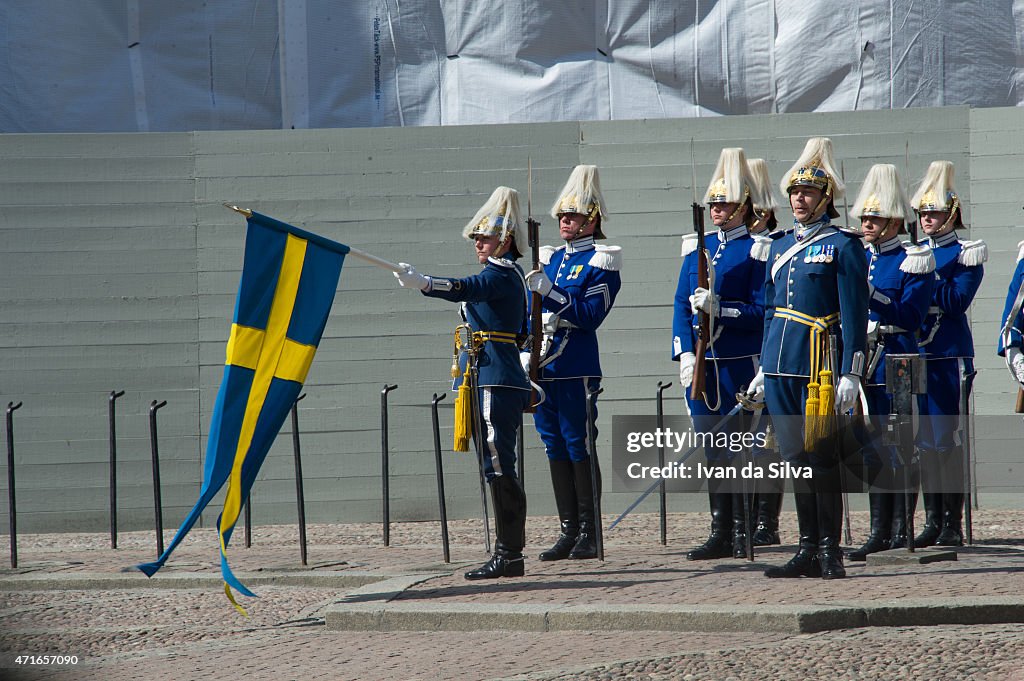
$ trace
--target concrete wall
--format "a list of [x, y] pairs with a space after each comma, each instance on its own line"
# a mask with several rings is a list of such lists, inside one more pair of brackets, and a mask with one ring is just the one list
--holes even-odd
[[[209, 418], [219, 380], [242, 255], [244, 221], [220, 202], [243, 205], [428, 273], [458, 275], [473, 272], [471, 247], [458, 236], [464, 223], [499, 183], [526, 190], [527, 159], [534, 163], [533, 210], [550, 242], [557, 237], [547, 210], [574, 164], [598, 163], [612, 219], [605, 230], [624, 250], [623, 290], [601, 333], [605, 373], [599, 445], [607, 456], [612, 415], [652, 413], [657, 380], [677, 381], [675, 364], [669, 361], [671, 305], [679, 263], [679, 235], [690, 230], [691, 144], [701, 196], [722, 146], [744, 146], [749, 157], [765, 156], [777, 180], [813, 134], [831, 135], [853, 196], [872, 162], [908, 163], [914, 185], [932, 159], [956, 162], [972, 238], [986, 238], [993, 253], [973, 314], [979, 353], [976, 412], [1003, 415], [1012, 409], [1011, 385], [992, 347], [1019, 238], [1020, 196], [1024, 195], [1024, 110], [949, 108], [880, 112], [495, 126], [92, 135], [4, 135], [0, 146], [0, 400], [25, 403], [14, 413], [19, 526], [23, 531], [104, 530], [108, 517], [108, 393], [124, 389], [117, 403], [119, 524], [125, 530], [153, 526], [148, 415], [151, 400], [168, 401], [158, 413], [165, 526], [175, 527], [197, 498]], [[308, 521], [375, 520], [380, 518], [379, 399], [384, 382], [400, 384], [391, 397], [392, 514], [397, 519], [436, 518], [429, 402], [433, 393], [447, 391], [454, 306], [399, 289], [389, 274], [349, 257], [341, 276], [338, 294], [299, 409]], [[980, 432], [976, 450], [982, 504], [1017, 505], [1018, 497], [995, 493], [1020, 488], [1018, 432]], [[253, 522], [295, 522], [290, 426], [286, 424], [253, 491]], [[451, 516], [475, 516], [479, 511], [476, 467], [471, 455], [444, 454]], [[526, 481], [532, 513], [553, 513], [546, 463], [534, 431], [527, 427]], [[672, 510], [704, 508], [701, 498], [678, 496], [669, 501]], [[442, 443], [450, 442], [451, 394], [442, 411]], [[631, 495], [608, 494], [604, 510], [621, 510]], [[670, 412], [682, 410], [680, 390], [668, 390]], [[215, 520], [219, 499], [206, 520]]]

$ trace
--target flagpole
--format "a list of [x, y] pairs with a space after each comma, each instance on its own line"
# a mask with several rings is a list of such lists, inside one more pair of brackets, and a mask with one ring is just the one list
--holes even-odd
[[[372, 265], [397, 273], [401, 273], [406, 270], [397, 264], [370, 254], [351, 246], [347, 246], [349, 250], [349, 254], [358, 258]], [[251, 218], [253, 214], [252, 210], [227, 203], [222, 203], [223, 206], [241, 214], [247, 218]]]

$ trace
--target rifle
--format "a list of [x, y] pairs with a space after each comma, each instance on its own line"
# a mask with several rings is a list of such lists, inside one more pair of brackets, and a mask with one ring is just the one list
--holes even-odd
[[[542, 298], [539, 293], [534, 292], [531, 297], [529, 331], [531, 339], [529, 369], [529, 378], [532, 387], [536, 385], [539, 375], [539, 367], [542, 336]], [[528, 240], [531, 251], [532, 269], [536, 270], [541, 268], [539, 250], [539, 222], [532, 219], [532, 159], [528, 159], [528, 188], [527, 192], [528, 212], [527, 224], [528, 228]], [[531, 389], [531, 395], [529, 404], [525, 410], [526, 413], [535, 413], [537, 405], [542, 401], [535, 387]]]
[[[849, 220], [849, 208], [848, 206], [846, 193], [844, 190], [843, 197], [844, 228], [848, 230], [850, 229]], [[842, 183], [845, 185], [845, 174], [844, 161], [840, 161], [840, 174]]]
[[[912, 244], [915, 246], [919, 245], [918, 232], [918, 224], [916, 220], [912, 220], [909, 215], [906, 222], [906, 227]], [[905, 141], [905, 167], [906, 177], [908, 181], [910, 177], [909, 162], [909, 141]]]
[[[692, 181], [694, 200], [692, 204], [692, 219], [697, 238], [698, 278], [698, 287], [710, 289], [709, 276], [709, 267], [705, 243], [704, 206], [697, 202], [696, 178], [693, 145], [693, 138], [691, 138], [691, 159]], [[697, 340], [695, 348], [695, 362], [691, 390], [691, 399], [695, 400], [704, 399], [706, 391], [705, 380], [705, 355], [710, 336], [710, 322], [709, 315], [703, 312], [698, 312], [698, 325]]]

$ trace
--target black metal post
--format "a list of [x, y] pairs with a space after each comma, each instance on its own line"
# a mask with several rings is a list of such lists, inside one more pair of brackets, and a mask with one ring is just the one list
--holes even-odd
[[595, 538], [599, 560], [604, 561], [603, 526], [601, 510], [600, 489], [599, 479], [600, 473], [597, 456], [595, 437], [596, 426], [593, 412], [597, 396], [603, 392], [603, 387], [596, 390], [588, 392], [586, 404], [587, 434], [588, 456], [590, 463], [594, 513]]
[[450, 564], [450, 548], [447, 519], [442, 457], [440, 439], [440, 430], [437, 404], [446, 397], [446, 392], [439, 395], [434, 392], [432, 402], [432, 420], [434, 443], [436, 474], [443, 550], [444, 562]]
[[166, 400], [158, 402], [154, 399], [151, 403], [149, 413], [151, 444], [152, 472], [153, 476], [154, 500], [157, 549], [157, 556], [161, 556], [164, 550], [161, 491], [158, 445], [157, 410], [163, 407], [167, 404]]
[[20, 400], [17, 404], [9, 401], [6, 412], [7, 447], [9, 514], [10, 552], [12, 569], [17, 567], [17, 536], [16, 513], [14, 444], [13, 431], [13, 412], [23, 405]]
[[962, 431], [962, 448], [963, 456], [962, 460], [963, 472], [964, 507], [963, 514], [965, 544], [969, 546], [973, 545], [973, 509], [977, 508], [977, 498], [974, 492], [973, 458], [972, 453], [971, 415], [969, 411], [969, 399], [976, 372], [972, 372], [962, 378], [960, 394], [960, 424]]
[[[663, 477], [659, 486], [659, 507], [660, 541], [662, 545], [667, 545], [667, 510], [666, 487]], [[657, 385], [656, 402], [656, 409], [657, 427], [660, 433], [664, 431], [664, 421], [663, 392], [672, 386], [672, 382], [663, 384], [660, 380]], [[658, 447], [659, 469], [665, 469], [665, 450], [663, 445]]]
[[108, 407], [109, 421], [109, 495], [110, 519], [110, 540], [112, 549], [117, 549], [117, 484], [116, 461], [116, 441], [115, 400], [125, 394], [124, 390], [118, 391], [111, 390], [109, 397]]
[[390, 385], [385, 384], [381, 391], [381, 469], [382, 491], [382, 510], [383, 542], [385, 547], [390, 546], [390, 502], [389, 479], [389, 426], [388, 403], [388, 393], [398, 388], [397, 384]]
[[303, 393], [297, 397], [291, 409], [292, 429], [292, 435], [294, 458], [298, 521], [299, 525], [300, 559], [303, 566], [307, 566], [307, 544], [303, 478], [302, 471], [297, 403], [307, 396]]

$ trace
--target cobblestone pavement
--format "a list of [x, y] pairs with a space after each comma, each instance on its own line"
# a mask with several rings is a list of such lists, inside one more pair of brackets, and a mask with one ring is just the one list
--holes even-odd
[[[251, 618], [238, 616], [218, 588], [0, 591], [0, 679], [96, 680], [161, 679], [245, 679], [249, 681], [299, 679], [633, 679], [640, 681], [666, 679], [1024, 679], [1024, 624], [1005, 624], [853, 629], [812, 634], [600, 631], [558, 632], [366, 632], [325, 630], [323, 610], [346, 599], [344, 590], [317, 587], [259, 586], [257, 600], [245, 599]], [[479, 521], [452, 521], [452, 566], [442, 564], [437, 523], [403, 523], [392, 527], [390, 548], [382, 546], [380, 525], [310, 525], [309, 567], [300, 566], [295, 526], [257, 527], [251, 548], [244, 549], [240, 532], [228, 556], [236, 572], [294, 573], [359, 571], [386, 575], [420, 571], [454, 571], [453, 575], [430, 578], [401, 594], [403, 602], [576, 603], [796, 604], [932, 598], [956, 601], [981, 596], [1021, 596], [1024, 591], [1024, 511], [980, 511], [975, 513], [975, 546], [961, 552], [958, 562], [915, 566], [855, 566], [848, 580], [766, 580], [759, 574], [765, 564], [787, 560], [792, 545], [759, 553], [755, 564], [731, 560], [688, 563], [681, 555], [706, 532], [706, 515], [671, 514], [668, 547], [658, 544], [657, 515], [637, 515], [607, 535], [607, 561], [542, 563], [528, 559], [526, 578], [469, 584], [461, 578], [461, 565], [484, 560]], [[124, 533], [116, 551], [109, 548], [109, 537], [100, 534], [20, 535], [18, 570], [0, 569], [0, 581], [21, 574], [55, 579], [80, 573], [115, 575], [124, 567], [152, 558], [154, 540], [149, 533]], [[219, 566], [215, 531], [195, 530], [162, 573], [217, 573]], [[530, 518], [530, 557], [549, 543], [557, 523], [551, 518]], [[75, 666], [16, 665], [15, 655], [78, 655]], [[867, 514], [853, 513], [855, 539], [864, 536]], [[1, 538], [0, 556], [8, 555], [7, 537]], [[786, 528], [796, 524], [791, 516], [783, 519]]]

